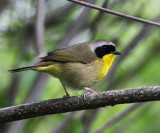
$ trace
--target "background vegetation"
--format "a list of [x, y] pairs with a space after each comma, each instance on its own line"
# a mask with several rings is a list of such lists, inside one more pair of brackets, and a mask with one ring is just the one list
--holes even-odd
[[[124, 54], [120, 57], [117, 56], [110, 72], [100, 85], [96, 87], [96, 91], [102, 91], [108, 89], [118, 89], [157, 85], [160, 84], [160, 68], [159, 70], [160, 62], [160, 31], [158, 27], [149, 26], [145, 24], [104, 13], [74, 4], [65, 0], [46, 0], [44, 6], [45, 8], [45, 25], [44, 40], [42, 36], [39, 43], [38, 41], [36, 31], [38, 8], [42, 11], [44, 11], [42, 7], [37, 6], [38, 1], [26, 0], [22, 0], [18, 1], [14, 0], [0, 0], [1, 4], [0, 5], [0, 108], [18, 104], [62, 97], [64, 95], [64, 91], [59, 81], [59, 80], [45, 74], [39, 74], [36, 72], [31, 71], [14, 74], [7, 72], [10, 69], [31, 64], [37, 61], [36, 58], [43, 56], [45, 52], [50, 51], [58, 47], [62, 47], [73, 44], [98, 39], [108, 39], [116, 44], [118, 50]], [[93, 132], [108, 122], [105, 127], [101, 132], [104, 133], [129, 133], [142, 132], [150, 133], [152, 132], [159, 133], [160, 129], [159, 125], [160, 121], [159, 107], [160, 103], [158, 102], [151, 102], [147, 103], [128, 105], [119, 105], [93, 110], [46, 116], [4, 124], [0, 124], [0, 133], [47, 133], [88, 133]], [[112, 10], [155, 21], [160, 22], [160, 0], [134, 0], [130, 1], [124, 0], [96, 0], [98, 1], [88, 0], [88, 2], [93, 3], [99, 6], [103, 6]], [[82, 91], [68, 90], [71, 95], [79, 95], [85, 93]], [[125, 111], [119, 120], [113, 119], [118, 113]], [[40, 32], [43, 34], [43, 28], [40, 28]]]

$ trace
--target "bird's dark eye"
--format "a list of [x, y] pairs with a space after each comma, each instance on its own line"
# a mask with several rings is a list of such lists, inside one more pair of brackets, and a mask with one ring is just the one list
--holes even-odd
[[107, 45], [103, 45], [103, 47], [102, 45], [103, 49], [107, 49]]
[[96, 55], [100, 58], [102, 58], [104, 55], [112, 53], [113, 51], [117, 51], [116, 50], [114, 45], [102, 45], [104, 46], [97, 47], [95, 50]]

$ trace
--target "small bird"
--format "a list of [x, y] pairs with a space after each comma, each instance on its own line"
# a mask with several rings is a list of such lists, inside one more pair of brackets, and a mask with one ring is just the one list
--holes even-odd
[[24, 67], [10, 70], [8, 71], [13, 72], [18, 72], [22, 71], [31, 70], [48, 73], [55, 77], [59, 79], [65, 91], [67, 96], [69, 96], [69, 94], [66, 89], [65, 86], [71, 87], [71, 88], [80, 90], [84, 89], [88, 90], [86, 94], [95, 92], [89, 87], [91, 87], [100, 81], [107, 73], [114, 59], [115, 55], [121, 55], [121, 53], [116, 51], [115, 44], [109, 41], [104, 39], [99, 39], [101, 40], [93, 40], [93, 41], [76, 44], [65, 48], [59, 49], [54, 50], [50, 52], [45, 56], [40, 58], [41, 60], [40, 62], [34, 65]]

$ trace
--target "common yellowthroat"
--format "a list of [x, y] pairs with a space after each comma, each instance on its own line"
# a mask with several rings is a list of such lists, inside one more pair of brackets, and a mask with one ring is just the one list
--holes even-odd
[[104, 39], [99, 39], [101, 40], [96, 40], [88, 42], [82, 43], [67, 47], [68, 48], [57, 49], [51, 52], [47, 53], [47, 55], [43, 57], [42, 57], [40, 62], [34, 65], [24, 67], [15, 69], [9, 71], [13, 72], [17, 72], [29, 70], [33, 70], [41, 72], [45, 72], [50, 74], [58, 78], [61, 82], [63, 86], [67, 96], [69, 96], [69, 95], [65, 87], [66, 86], [76, 89], [81, 89], [85, 88], [88, 92], [92, 93], [94, 91], [91, 89], [86, 87], [90, 87], [94, 85], [102, 79], [107, 73], [114, 59], [115, 54], [116, 55], [120, 55], [121, 53], [116, 51], [115, 44], [109, 41]]

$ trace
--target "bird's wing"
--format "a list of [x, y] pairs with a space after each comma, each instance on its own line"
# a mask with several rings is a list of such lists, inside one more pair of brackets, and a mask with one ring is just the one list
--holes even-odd
[[[91, 52], [91, 51], [87, 44], [77, 44], [77, 45], [66, 48], [54, 50], [54, 51], [47, 53], [47, 56], [40, 58], [41, 59], [43, 60], [41, 61], [53, 61], [68, 62], [75, 62], [88, 63], [96, 59], [97, 58], [94, 52]], [[83, 46], [86, 45], [85, 47]]]

